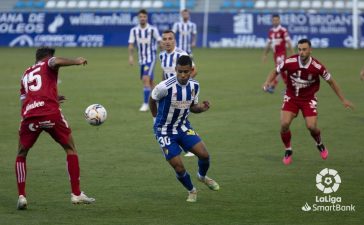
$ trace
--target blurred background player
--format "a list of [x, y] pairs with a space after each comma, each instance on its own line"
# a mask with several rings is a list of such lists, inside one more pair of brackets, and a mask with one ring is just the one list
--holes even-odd
[[177, 75], [161, 82], [153, 89], [149, 103], [152, 115], [154, 119], [154, 132], [166, 159], [175, 170], [177, 178], [188, 191], [187, 202], [196, 202], [197, 196], [197, 190], [193, 185], [190, 176], [184, 167], [182, 160], [180, 156], [181, 150], [193, 152], [198, 158], [198, 180], [207, 185], [210, 189], [215, 191], [219, 190], [219, 184], [212, 179], [206, 176], [210, 163], [210, 157], [205, 145], [193, 129], [187, 119], [190, 112], [197, 113], [206, 112], [209, 108], [209, 101], [204, 101], [198, 104], [199, 84], [197, 81], [190, 79], [192, 72], [192, 61], [190, 57], [184, 55], [178, 59], [176, 67]]
[[[287, 46], [293, 56], [294, 52], [291, 42], [287, 29], [282, 26], [280, 21], [280, 17], [277, 13], [272, 16], [272, 23], [273, 27], [269, 29], [267, 45], [264, 50], [263, 57], [263, 62], [266, 62], [267, 56], [271, 47], [273, 51], [273, 58], [276, 67], [282, 62], [283, 62], [286, 57], [287, 51]], [[278, 83], [279, 77], [271, 82], [265, 91], [270, 93], [274, 93], [275, 88]], [[284, 71], [279, 75], [281, 75], [282, 80], [286, 83], [287, 76]]]
[[[162, 33], [162, 47], [164, 51], [163, 51], [159, 54], [159, 58], [161, 62], [161, 67], [163, 71], [162, 79], [164, 80], [176, 75], [176, 66], [178, 58], [183, 55], [188, 55], [188, 53], [180, 48], [176, 47], [175, 33], [171, 30], [167, 30]], [[197, 71], [195, 66], [193, 62], [191, 77], [195, 77], [197, 75]]]
[[196, 24], [190, 21], [190, 15], [189, 10], [185, 9], [181, 11], [181, 14], [182, 20], [173, 24], [172, 31], [176, 34], [178, 42], [177, 46], [181, 49], [185, 51], [192, 57], [192, 48], [196, 47], [196, 43], [197, 29]]
[[19, 197], [17, 207], [19, 209], [27, 209], [27, 204], [25, 188], [27, 170], [26, 163], [26, 158], [29, 151], [38, 138], [41, 132], [45, 131], [51, 135], [53, 139], [63, 147], [67, 155], [67, 166], [72, 190], [71, 197], [71, 202], [75, 204], [83, 203], [88, 204], [94, 202], [95, 198], [90, 198], [80, 191], [80, 173], [78, 157], [70, 129], [67, 122], [62, 114], [60, 109], [59, 100], [64, 100], [64, 97], [59, 98], [57, 88], [58, 72], [60, 67], [76, 65], [87, 65], [87, 60], [81, 57], [73, 59], [54, 57], [55, 49], [44, 47], [36, 50], [36, 64], [28, 68], [22, 77], [21, 83], [20, 98], [22, 105], [21, 113], [22, 117], [19, 132], [19, 144], [15, 167]]
[[[162, 33], [162, 44], [164, 51], [160, 53], [159, 57], [161, 61], [161, 67], [163, 71], [163, 75], [162, 79], [164, 80], [176, 75], [176, 69], [177, 61], [181, 55], [188, 55], [188, 53], [176, 47], [176, 43], [175, 36], [174, 32], [170, 30], [167, 30]], [[195, 77], [197, 75], [197, 71], [194, 63], [192, 61], [192, 68], [191, 77]], [[188, 151], [185, 155], [186, 157], [190, 157], [194, 156], [194, 154]]]
[[364, 67], [363, 67], [360, 73], [360, 79], [363, 80], [364, 80]]
[[287, 165], [292, 162], [292, 157], [291, 138], [290, 125], [293, 120], [301, 110], [307, 127], [316, 143], [318, 149], [323, 160], [325, 160], [328, 156], [328, 151], [321, 139], [320, 129], [317, 126], [317, 99], [315, 94], [319, 90], [320, 84], [320, 77], [326, 81], [339, 98], [345, 108], [353, 108], [352, 103], [346, 99], [344, 97], [337, 83], [323, 65], [317, 60], [311, 56], [311, 42], [307, 39], [301, 39], [298, 43], [298, 55], [294, 55], [288, 58], [269, 74], [263, 86], [263, 89], [267, 87], [282, 71], [286, 71], [288, 76], [286, 86], [286, 92], [284, 96], [282, 109], [281, 110], [281, 138], [285, 147], [285, 155], [282, 162]]
[[148, 111], [149, 107], [148, 102], [151, 90], [154, 86], [154, 70], [156, 59], [156, 54], [157, 46], [161, 39], [158, 29], [152, 25], [148, 24], [148, 15], [146, 10], [142, 9], [138, 13], [139, 24], [130, 30], [128, 51], [129, 53], [129, 64], [134, 66], [134, 59], [133, 55], [134, 51], [134, 44], [136, 44], [138, 48], [138, 54], [140, 69], [140, 77], [143, 83], [143, 102], [140, 111]]

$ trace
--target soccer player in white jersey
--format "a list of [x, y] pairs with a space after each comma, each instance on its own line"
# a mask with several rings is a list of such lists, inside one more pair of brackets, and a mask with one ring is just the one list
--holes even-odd
[[[162, 45], [165, 51], [161, 52], [159, 56], [159, 57], [161, 61], [161, 65], [163, 72], [162, 80], [163, 79], [164, 80], [176, 75], [176, 70], [175, 70], [178, 58], [183, 55], [188, 55], [188, 53], [176, 47], [176, 43], [175, 36], [174, 32], [170, 30], [167, 30], [163, 32], [162, 37]], [[194, 63], [192, 61], [192, 72], [191, 77], [195, 77], [197, 75], [197, 71]], [[187, 157], [193, 157], [194, 153], [188, 152], [184, 155]]]
[[[176, 43], [175, 36], [174, 32], [171, 30], [167, 30], [162, 33], [162, 46], [164, 50], [159, 54], [159, 58], [161, 62], [161, 67], [163, 71], [163, 75], [162, 79], [164, 80], [176, 75], [176, 70], [175, 70], [178, 58], [183, 55], [188, 55], [188, 53], [176, 47]], [[195, 66], [193, 62], [192, 64], [192, 70], [191, 77], [195, 77], [197, 75], [197, 71]]]
[[187, 202], [196, 202], [197, 198], [197, 191], [192, 183], [191, 179], [184, 166], [180, 156], [181, 148], [185, 151], [192, 151], [198, 158], [198, 172], [197, 179], [207, 185], [210, 189], [215, 191], [219, 190], [219, 186], [217, 182], [206, 176], [210, 163], [210, 157], [205, 145], [201, 139], [191, 126], [187, 118], [190, 112], [197, 113], [201, 113], [207, 111], [210, 107], [209, 101], [204, 101], [198, 104], [198, 97], [200, 89], [198, 82], [190, 78], [192, 71], [192, 61], [190, 57], [184, 55], [179, 58], [176, 67], [177, 75], [161, 82], [154, 88], [150, 97], [149, 104], [154, 121], [154, 132], [157, 140], [167, 161], [175, 170], [177, 178], [188, 191]]
[[138, 53], [140, 68], [140, 76], [144, 86], [143, 91], [143, 103], [139, 111], [148, 111], [149, 107], [148, 102], [151, 90], [154, 86], [154, 70], [156, 59], [156, 52], [157, 46], [161, 39], [158, 29], [148, 23], [148, 16], [146, 10], [141, 9], [138, 14], [139, 24], [131, 29], [129, 37], [129, 64], [134, 66], [134, 59], [133, 55], [134, 51], [134, 44], [136, 44], [138, 48]]
[[192, 48], [196, 46], [196, 41], [197, 29], [196, 24], [190, 21], [190, 15], [189, 10], [185, 9], [181, 11], [181, 13], [182, 21], [174, 23], [172, 29], [173, 32], [177, 35], [178, 39], [178, 47], [185, 51], [191, 56], [192, 56]]

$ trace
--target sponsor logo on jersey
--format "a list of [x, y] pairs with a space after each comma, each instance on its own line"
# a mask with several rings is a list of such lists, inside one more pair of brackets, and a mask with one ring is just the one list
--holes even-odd
[[27, 104], [26, 108], [23, 114], [24, 114], [24, 115], [28, 113], [28, 111], [29, 111], [36, 108], [42, 107], [46, 104], [45, 103], [44, 101], [35, 101], [32, 103]]

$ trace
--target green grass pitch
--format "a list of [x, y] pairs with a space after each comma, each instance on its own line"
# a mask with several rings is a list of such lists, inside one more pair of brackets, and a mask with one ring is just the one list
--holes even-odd
[[[321, 159], [300, 114], [292, 125], [293, 164], [289, 166], [282, 165], [283, 147], [279, 134], [279, 116], [283, 86], [279, 86], [277, 93], [272, 95], [261, 92], [261, 85], [273, 67], [271, 60], [265, 64], [261, 63], [262, 50], [242, 49], [195, 49], [194, 54], [199, 73], [197, 77], [201, 86], [200, 100], [210, 100], [211, 110], [202, 114], [190, 116], [191, 123], [205, 142], [211, 155], [211, 164], [209, 175], [220, 183], [220, 192], [212, 192], [196, 180], [197, 163], [196, 158], [184, 159], [185, 165], [199, 191], [198, 202], [194, 204], [185, 202], [187, 193], [176, 179], [173, 171], [165, 161], [153, 136], [151, 114], [138, 112], [142, 99], [142, 88], [138, 73], [140, 67], [128, 65], [127, 48], [80, 48], [58, 49], [56, 55], [70, 57], [83, 56], [90, 62], [87, 66], [61, 68], [59, 93], [66, 96], [67, 100], [62, 106], [63, 112], [71, 126], [80, 158], [82, 191], [98, 200], [94, 205], [71, 205], [70, 200], [70, 188], [65, 163], [65, 152], [44, 132], [29, 153], [27, 163], [28, 167], [27, 186], [28, 211], [16, 211], [17, 194], [14, 167], [18, 139], [19, 113], [19, 83], [22, 72], [34, 62], [34, 49], [22, 48], [12, 49], [0, 48], [1, 81], [0, 86], [0, 225], [22, 224], [26, 225], [85, 224], [159, 224], [278, 224], [363, 224], [364, 194], [363, 165], [364, 103], [363, 99], [364, 83], [359, 80], [359, 72], [363, 65], [364, 50], [328, 49], [314, 50], [313, 55], [326, 65], [341, 87], [346, 97], [356, 105], [355, 111], [346, 110], [328, 85], [322, 80], [319, 95], [319, 126], [322, 131], [322, 137], [330, 152], [329, 158], [325, 161]], [[341, 196], [343, 205], [355, 205], [356, 212], [305, 212], [300, 208], [307, 203], [312, 206], [316, 196], [325, 196], [316, 188], [315, 176], [322, 168], [332, 168], [338, 171], [343, 181], [338, 191], [330, 196]], [[84, 108], [93, 103], [101, 103], [108, 111], [108, 119], [101, 127], [93, 127], [87, 124], [83, 117]], [[160, 81], [161, 69], [156, 65], [156, 80]]]

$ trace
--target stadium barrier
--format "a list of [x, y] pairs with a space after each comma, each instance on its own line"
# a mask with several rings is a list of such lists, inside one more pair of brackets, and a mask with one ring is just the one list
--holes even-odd
[[[127, 46], [130, 28], [137, 23], [137, 13], [97, 12], [80, 12], [76, 13], [58, 12], [0, 12], [0, 46], [19, 47], [47, 46], [70, 47], [93, 47], [116, 46]], [[268, 30], [271, 26], [271, 14], [251, 13], [209, 13], [209, 19], [207, 41], [209, 48], [261, 48], [265, 46]], [[291, 13], [287, 14], [282, 13], [281, 17], [282, 25], [287, 28], [294, 43], [301, 38], [310, 38], [314, 47], [325, 48], [331, 47], [340, 48], [352, 48], [352, 14], [342, 13], [318, 14]], [[156, 25], [160, 31], [171, 28], [172, 24], [180, 19], [178, 12], [170, 12], [166, 13], [149, 13], [149, 23]], [[197, 23], [198, 31], [198, 46], [202, 46], [203, 13], [191, 13], [191, 20]], [[361, 26], [359, 32], [364, 33], [363, 23], [364, 19], [364, 14], [360, 15]], [[364, 38], [360, 39], [360, 47], [364, 47]]]

